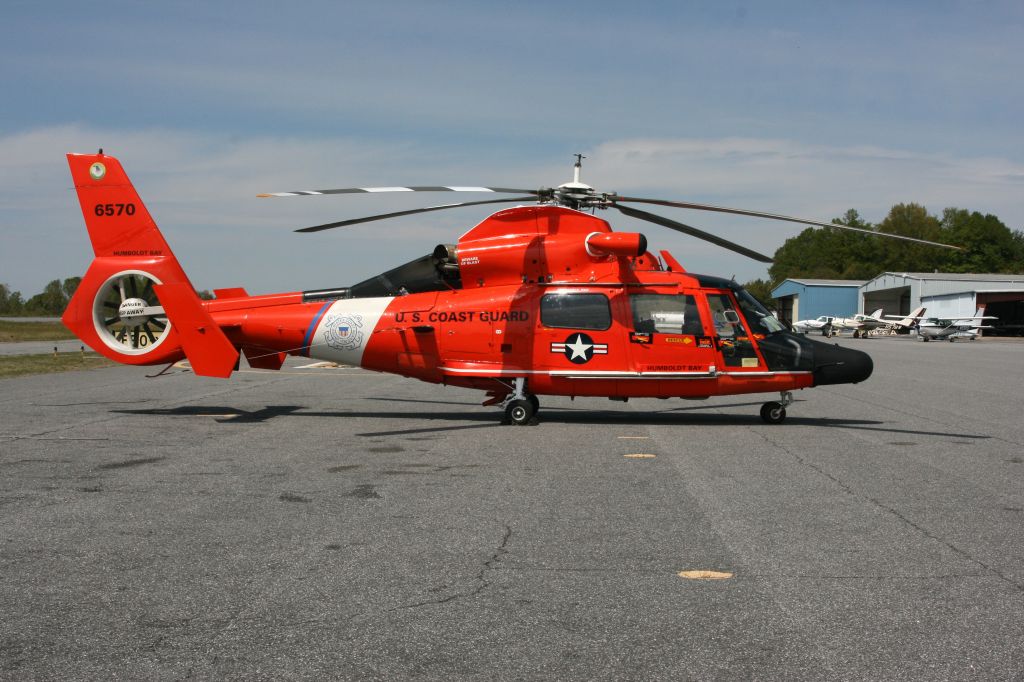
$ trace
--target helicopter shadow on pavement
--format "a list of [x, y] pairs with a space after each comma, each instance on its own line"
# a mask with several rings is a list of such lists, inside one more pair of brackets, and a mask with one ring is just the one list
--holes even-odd
[[[619, 411], [565, 407], [541, 408], [537, 425], [582, 424], [629, 426], [692, 426], [715, 427], [758, 426], [771, 429], [794, 427], [840, 428], [907, 435], [967, 439], [987, 439], [991, 436], [893, 427], [885, 421], [836, 417], [788, 416], [783, 425], [767, 425], [754, 413], [708, 413], [709, 409], [745, 408], [760, 405], [759, 401], [737, 403], [687, 406], [645, 411]], [[261, 423], [271, 419], [288, 418], [348, 418], [396, 420], [406, 424], [418, 421], [424, 424], [418, 427], [355, 434], [366, 437], [428, 433], [503, 426], [501, 414], [497, 409], [482, 411], [453, 410], [437, 412], [386, 410], [377, 411], [357, 410], [307, 410], [304, 406], [288, 405], [272, 405], [253, 411], [227, 406], [193, 406], [171, 408], [129, 409], [110, 410], [120, 414], [179, 417], [212, 417], [216, 423], [229, 424]], [[448, 402], [389, 398], [378, 398], [385, 401], [453, 405]], [[449, 422], [446, 426], [433, 425], [437, 422]], [[475, 406], [477, 403], [455, 403]]]
[[172, 408], [126, 409], [111, 410], [111, 413], [133, 415], [165, 416], [176, 417], [210, 417], [219, 423], [246, 423], [263, 422], [273, 418], [291, 415], [304, 408], [300, 406], [289, 405], [279, 406], [268, 406], [258, 410], [251, 411], [229, 406], [189, 405]]

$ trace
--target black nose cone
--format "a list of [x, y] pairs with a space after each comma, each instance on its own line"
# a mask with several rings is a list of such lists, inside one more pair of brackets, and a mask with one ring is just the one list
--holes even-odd
[[873, 369], [873, 362], [870, 356], [864, 352], [835, 345], [812, 341], [815, 385], [858, 383], [871, 376]]

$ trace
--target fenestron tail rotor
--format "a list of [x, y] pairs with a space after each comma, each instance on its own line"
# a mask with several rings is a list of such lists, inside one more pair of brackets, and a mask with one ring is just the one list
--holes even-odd
[[94, 321], [99, 338], [109, 347], [122, 354], [139, 355], [150, 352], [164, 340], [171, 325], [155, 294], [153, 285], [162, 283], [147, 272], [136, 270], [122, 271], [109, 278], [97, 291], [94, 301]]

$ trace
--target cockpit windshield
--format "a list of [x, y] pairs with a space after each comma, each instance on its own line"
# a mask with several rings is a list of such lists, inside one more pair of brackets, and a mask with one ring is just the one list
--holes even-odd
[[752, 333], [767, 335], [786, 330], [785, 326], [776, 318], [756, 299], [743, 288], [735, 288], [734, 291], [741, 311]]

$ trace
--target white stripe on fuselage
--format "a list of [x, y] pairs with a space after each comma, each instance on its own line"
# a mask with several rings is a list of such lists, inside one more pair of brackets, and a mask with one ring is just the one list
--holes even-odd
[[384, 311], [395, 298], [380, 298], [345, 299], [334, 301], [319, 321], [310, 344], [309, 357], [362, 367], [363, 354]]

